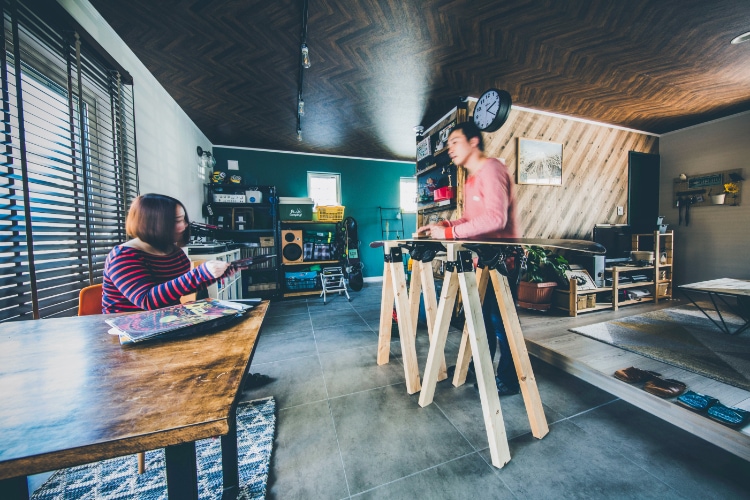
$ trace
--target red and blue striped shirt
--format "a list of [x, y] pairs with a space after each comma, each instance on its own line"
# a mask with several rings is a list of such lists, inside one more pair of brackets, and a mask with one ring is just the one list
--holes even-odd
[[150, 310], [178, 304], [181, 296], [193, 293], [216, 280], [203, 264], [190, 271], [190, 261], [181, 249], [164, 256], [150, 254], [141, 250], [117, 244], [106, 258], [103, 279], [102, 312], [106, 314], [142, 310]]

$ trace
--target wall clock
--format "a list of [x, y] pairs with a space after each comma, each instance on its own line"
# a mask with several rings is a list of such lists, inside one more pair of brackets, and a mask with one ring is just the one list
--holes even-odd
[[493, 88], [483, 93], [477, 102], [472, 117], [473, 121], [482, 132], [493, 132], [497, 130], [504, 124], [508, 117], [512, 102], [510, 94], [506, 91]]

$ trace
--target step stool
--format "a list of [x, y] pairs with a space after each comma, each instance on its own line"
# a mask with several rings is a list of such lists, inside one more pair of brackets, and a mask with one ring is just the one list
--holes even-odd
[[348, 301], [351, 301], [344, 278], [342, 267], [325, 267], [320, 271], [320, 276], [322, 287], [321, 295], [324, 300], [324, 304], [326, 303], [327, 293], [338, 292], [340, 296], [342, 292], [346, 295]]

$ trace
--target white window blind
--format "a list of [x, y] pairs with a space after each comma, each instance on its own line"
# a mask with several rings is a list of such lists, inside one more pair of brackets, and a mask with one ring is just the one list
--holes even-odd
[[[1, 69], [4, 154], [0, 163], [0, 321], [74, 315], [77, 309], [79, 292], [82, 287], [100, 282], [106, 255], [114, 245], [125, 240], [124, 221], [127, 208], [138, 192], [132, 86], [127, 83], [130, 77], [112, 67], [98, 49], [83, 41], [85, 34], [59, 22], [59, 11], [49, 8], [49, 2], [0, 0], [4, 24]], [[43, 20], [41, 14], [52, 18]]]

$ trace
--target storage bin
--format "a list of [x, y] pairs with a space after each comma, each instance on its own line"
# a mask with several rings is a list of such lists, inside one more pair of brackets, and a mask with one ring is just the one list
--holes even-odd
[[344, 206], [318, 206], [318, 221], [323, 222], [338, 222], [343, 220], [344, 216]]
[[659, 297], [664, 296], [668, 294], [669, 284], [670, 283], [657, 283], [656, 287], [657, 291], [657, 297]]
[[305, 272], [286, 272], [285, 275], [286, 287], [290, 290], [308, 290], [316, 288], [318, 280], [318, 275], [316, 271], [309, 271]]
[[587, 300], [586, 308], [594, 308], [596, 305], [596, 295], [594, 294], [590, 294], [586, 296]]
[[589, 296], [584, 295], [580, 295], [578, 296], [577, 297], [577, 310], [580, 310], [588, 308], [588, 302], [587, 297]]
[[314, 203], [311, 198], [285, 197], [279, 197], [279, 206], [280, 220], [285, 221], [312, 221], [312, 210]]

